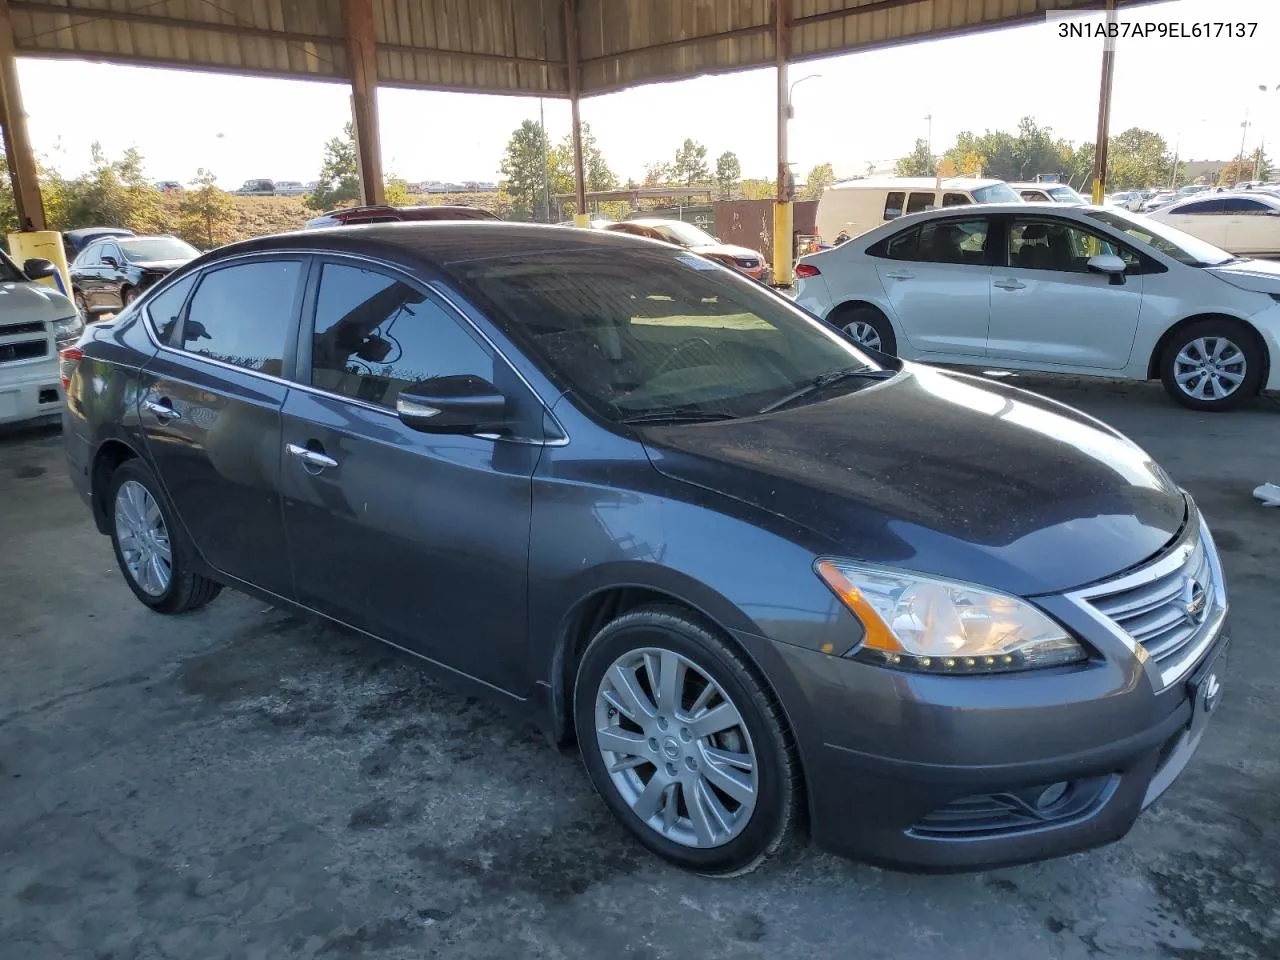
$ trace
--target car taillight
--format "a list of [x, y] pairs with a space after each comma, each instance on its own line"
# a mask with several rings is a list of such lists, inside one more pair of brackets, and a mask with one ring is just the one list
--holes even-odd
[[58, 350], [60, 381], [65, 392], [69, 387], [70, 381], [83, 357], [83, 351], [77, 347], [68, 347]]
[[805, 278], [819, 276], [821, 271], [815, 266], [811, 264], [801, 262], [796, 265], [794, 273], [797, 278]]

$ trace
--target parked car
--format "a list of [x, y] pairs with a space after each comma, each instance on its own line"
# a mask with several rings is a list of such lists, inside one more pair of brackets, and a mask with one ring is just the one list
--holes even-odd
[[276, 191], [274, 181], [267, 179], [253, 179], [245, 181], [241, 188], [232, 192], [237, 195], [256, 196], [268, 196], [275, 195]]
[[1213, 189], [1211, 185], [1203, 183], [1194, 183], [1182, 186], [1175, 191], [1175, 196], [1180, 199], [1184, 198], [1191, 195]]
[[1280, 390], [1280, 264], [1241, 259], [1155, 219], [1109, 208], [1038, 205], [991, 205], [956, 211], [934, 211], [890, 224], [836, 248], [801, 258], [796, 302], [842, 329], [864, 345], [910, 359], [1143, 380], [1159, 377], [1176, 401], [1199, 410], [1227, 409], [1249, 401], [1262, 388]]
[[1162, 190], [1154, 193], [1147, 197], [1135, 206], [1131, 205], [1129, 209], [1133, 212], [1151, 212], [1162, 208], [1175, 200], [1176, 196], [1174, 192], [1169, 190]]
[[609, 232], [506, 224], [421, 224], [262, 237], [209, 253], [64, 353], [69, 383], [64, 435], [72, 481], [114, 547], [126, 584], [147, 608], [172, 615], [207, 604], [226, 584], [283, 607], [323, 615], [385, 641], [542, 724], [559, 743], [577, 742], [589, 776], [606, 805], [649, 850], [700, 873], [741, 873], [796, 840], [804, 821], [820, 845], [889, 865], [944, 869], [979, 868], [1064, 854], [1119, 839], [1188, 763], [1221, 696], [1227, 596], [1214, 542], [1194, 502], [1139, 447], [1086, 414], [1006, 385], [869, 354], [781, 297], [709, 260]]
[[114, 227], [87, 227], [67, 231], [62, 234], [63, 248], [69, 266], [85, 247], [90, 243], [105, 237], [128, 237], [134, 235], [133, 231], [126, 228]]
[[76, 306], [84, 316], [105, 312], [116, 312], [127, 306], [145, 290], [169, 273], [200, 255], [200, 251], [178, 238], [166, 235], [100, 239], [86, 247], [71, 265], [70, 272]]
[[1152, 218], [1171, 225], [1182, 231], [1237, 255], [1280, 256], [1280, 197], [1260, 190], [1195, 195], [1164, 207], [1151, 214]]
[[1010, 188], [1017, 192], [1023, 201], [1030, 202], [1047, 202], [1074, 205], [1082, 205], [1089, 202], [1067, 184], [1043, 182], [1015, 182], [1008, 184]]
[[1141, 203], [1145, 198], [1145, 194], [1140, 191], [1121, 191], [1107, 195], [1104, 199], [1105, 205], [1110, 206], [1118, 206], [1129, 210], [1131, 203]]
[[932, 209], [991, 202], [1016, 202], [1021, 198], [1008, 184], [1000, 180], [975, 178], [949, 178], [941, 180], [941, 190], [935, 178], [874, 177], [834, 184], [826, 189], [819, 200], [816, 215], [816, 230], [822, 242], [835, 244], [841, 236], [855, 237], [903, 215]]
[[307, 192], [307, 188], [302, 182], [296, 181], [275, 181], [273, 185], [275, 194], [278, 195], [293, 196], [302, 195]]
[[678, 220], [658, 218], [638, 218], [619, 222], [593, 222], [592, 226], [605, 231], [623, 233], [671, 244], [724, 264], [757, 281], [764, 279], [767, 267], [760, 252], [742, 246], [721, 243], [720, 240], [693, 224]]
[[184, 192], [184, 187], [179, 181], [161, 181], [156, 183], [156, 189], [164, 193], [171, 193]]
[[83, 329], [83, 323], [70, 299], [53, 288], [36, 282], [41, 278], [55, 276], [56, 268], [49, 260], [29, 258], [21, 268], [0, 249], [0, 425], [7, 425], [59, 414], [61, 406], [57, 349], [74, 343]]
[[405, 221], [439, 221], [443, 220], [466, 221], [499, 221], [499, 217], [483, 208], [460, 205], [410, 206], [401, 207], [366, 205], [333, 210], [307, 221], [305, 227], [309, 229], [324, 227], [361, 225]]

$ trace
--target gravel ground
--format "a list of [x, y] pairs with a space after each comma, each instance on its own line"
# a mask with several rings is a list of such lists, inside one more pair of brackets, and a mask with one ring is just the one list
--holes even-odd
[[713, 958], [719, 957], [1212, 958], [1263, 960], [1280, 956], [1280, 767], [1275, 738], [1280, 699], [1275, 633], [1280, 616], [1280, 511], [1267, 511], [1249, 497], [1255, 484], [1280, 478], [1280, 406], [1211, 417], [1177, 409], [1156, 387], [1021, 376], [1015, 381], [1090, 410], [1120, 427], [1153, 452], [1198, 499], [1215, 530], [1232, 590], [1234, 643], [1223, 705], [1191, 767], [1126, 840], [1105, 849], [1037, 865], [968, 876], [922, 877], [883, 872], [808, 849], [742, 879], [713, 882], [671, 870], [633, 844], [594, 797], [575, 757], [559, 753], [529, 726], [425, 677], [371, 642], [230, 592], [194, 615], [172, 620], [148, 613], [123, 586], [107, 540], [97, 534], [65, 477], [57, 429], [11, 433], [0, 439], [0, 954], [13, 960], [236, 957]]

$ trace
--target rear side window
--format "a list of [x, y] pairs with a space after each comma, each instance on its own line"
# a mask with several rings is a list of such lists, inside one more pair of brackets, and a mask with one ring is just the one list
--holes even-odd
[[1212, 214], [1219, 214], [1224, 212], [1224, 200], [1216, 199], [1189, 203], [1178, 207], [1170, 212], [1178, 215], [1191, 214], [1195, 215]]
[[909, 214], [930, 210], [934, 208], [935, 195], [931, 192], [927, 193], [911, 192], [905, 211]]
[[1237, 197], [1224, 199], [1224, 212], [1232, 214], [1260, 214], [1268, 212], [1272, 209], [1262, 202], [1248, 198]]
[[966, 194], [949, 192], [944, 194], [943, 203], [943, 208], [955, 206], [970, 205], [972, 202]]
[[250, 370], [281, 376], [288, 333], [296, 320], [295, 307], [302, 264], [295, 260], [266, 260], [241, 264], [214, 270], [205, 274], [193, 296], [182, 328], [181, 347], [188, 351]]
[[906, 196], [904, 192], [891, 192], [887, 194], [884, 212], [884, 220], [894, 219], [901, 216], [903, 212]]
[[147, 306], [147, 312], [157, 336], [163, 344], [172, 345], [174, 332], [184, 304], [196, 280], [196, 275], [192, 274], [176, 282], [149, 300]]
[[893, 237], [885, 247], [885, 256], [891, 259], [922, 262], [984, 265], [989, 222], [984, 218], [974, 220], [952, 220], [932, 221]]
[[319, 286], [311, 350], [311, 384], [317, 388], [393, 409], [400, 391], [408, 385], [433, 376], [470, 374], [495, 382], [495, 355], [464, 327], [463, 322], [422, 291], [388, 274], [346, 265], [330, 263], [324, 265]]

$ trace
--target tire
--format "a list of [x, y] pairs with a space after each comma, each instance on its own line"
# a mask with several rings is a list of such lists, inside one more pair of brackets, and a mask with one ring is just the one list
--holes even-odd
[[1160, 377], [1167, 392], [1179, 403], [1191, 409], [1203, 411], [1226, 411], [1251, 402], [1258, 392], [1262, 382], [1264, 358], [1253, 332], [1240, 322], [1226, 319], [1211, 318], [1189, 324], [1177, 331], [1166, 344], [1159, 359]]
[[127, 286], [122, 289], [121, 295], [122, 309], [126, 308], [130, 305], [138, 298], [139, 294], [136, 288]]
[[[180, 614], [199, 608], [214, 599], [221, 590], [221, 585], [192, 571], [190, 559], [192, 550], [171, 512], [150, 469], [136, 457], [121, 464], [108, 480], [106, 505], [113, 549], [125, 580], [138, 599], [152, 610], [167, 614]], [[163, 563], [148, 567], [146, 557], [164, 554], [155, 544], [166, 543], [169, 555], [168, 576], [159, 576]], [[154, 516], [150, 510], [138, 510], [139, 505], [149, 501], [163, 526], [157, 529], [145, 519]], [[152, 535], [150, 541], [138, 531], [140, 526], [148, 526]]]
[[830, 321], [858, 343], [887, 355], [896, 355], [896, 337], [891, 324], [882, 312], [873, 306], [865, 305], [840, 307], [830, 315]]
[[[800, 831], [803, 784], [795, 743], [776, 700], [738, 651], [709, 626], [678, 607], [648, 606], [626, 613], [604, 626], [583, 653], [574, 685], [574, 716], [580, 752], [594, 787], [618, 819], [651, 851], [679, 866], [711, 877], [744, 875], [794, 842]], [[663, 676], [682, 676], [678, 709], [671, 709], [653, 689], [662, 690]], [[737, 711], [737, 720], [711, 733], [714, 719], [732, 715], [724, 707]], [[644, 698], [643, 704], [621, 692], [629, 689]], [[699, 722], [709, 732], [699, 736]]]

